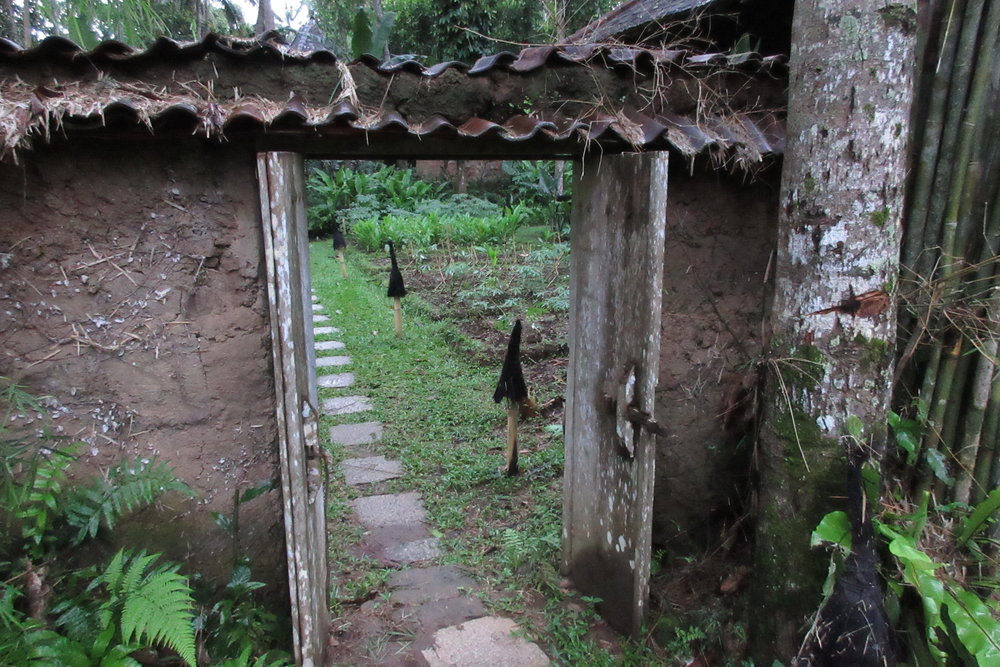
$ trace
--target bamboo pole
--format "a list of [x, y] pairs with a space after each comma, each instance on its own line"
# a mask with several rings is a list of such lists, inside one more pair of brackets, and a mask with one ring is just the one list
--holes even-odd
[[[970, 133], [966, 131], [969, 115], [973, 113], [973, 105], [966, 102], [973, 71], [976, 42], [982, 14], [983, 0], [969, 0], [965, 7], [946, 105], [941, 147], [937, 167], [938, 172], [930, 197], [930, 222], [940, 221], [940, 228], [932, 226], [925, 231], [924, 244], [927, 249], [941, 245], [942, 269], [946, 273], [955, 251], [954, 242], [958, 212], [964, 189], [965, 166], [970, 160], [972, 144]], [[928, 268], [929, 257], [917, 264], [923, 272]]]
[[337, 256], [341, 271], [342, 277], [346, 279], [348, 276], [344, 252], [341, 248], [341, 250], [337, 250]]
[[937, 245], [925, 243], [925, 230], [943, 131], [945, 112], [960, 29], [960, 17], [963, 12], [965, 0], [954, 0], [951, 4], [946, 25], [942, 34], [937, 65], [930, 81], [929, 109], [920, 136], [922, 140], [916, 165], [916, 173], [913, 180], [910, 209], [903, 253], [903, 263], [922, 275], [926, 275], [926, 269], [922, 270], [920, 265], [928, 263], [920, 258], [925, 249]]
[[[991, 471], [997, 459], [997, 440], [1000, 436], [1000, 373], [996, 366], [1000, 343], [995, 332], [992, 338], [985, 342], [986, 349], [981, 353], [975, 387], [980, 388], [980, 383], [985, 381], [981, 374], [988, 373], [992, 377], [978, 434], [974, 435], [978, 448], [973, 476], [975, 484], [972, 489], [970, 501], [973, 505], [982, 501], [991, 488]], [[997, 243], [1000, 239], [1000, 175], [988, 168], [991, 160], [987, 160], [987, 179], [992, 172], [994, 181], [984, 184], [985, 190], [992, 186], [993, 194], [988, 207], [989, 219], [985, 226], [983, 242], [979, 255], [980, 266], [976, 276], [977, 283], [989, 281], [990, 295], [986, 309], [986, 318], [992, 322], [1000, 322], [1000, 271], [993, 260], [1000, 248]], [[1000, 141], [993, 140], [994, 150], [1000, 146]]]
[[508, 401], [507, 418], [507, 434], [506, 467], [505, 474], [508, 476], [515, 476], [519, 473], [518, 466], [518, 419], [519, 405], [513, 401]]
[[[954, 361], [955, 367], [946, 406], [944, 421], [941, 428], [939, 450], [954, 461], [956, 457], [958, 448], [958, 426], [965, 407], [964, 400], [972, 358], [969, 353], [972, 348], [966, 337], [960, 334], [958, 341], [961, 346]], [[949, 496], [949, 490], [944, 481], [938, 479], [935, 483], [935, 494], [938, 499], [943, 499]], [[946, 362], [951, 363], [950, 357]]]
[[397, 337], [401, 337], [403, 332], [402, 323], [401, 297], [393, 297], [394, 307], [394, 316], [395, 332]]
[[982, 350], [977, 361], [972, 387], [971, 399], [966, 407], [966, 417], [964, 423], [964, 436], [962, 446], [955, 452], [958, 463], [958, 469], [953, 497], [954, 501], [968, 504], [970, 502], [981, 440], [982, 428], [990, 397], [994, 368], [993, 361], [998, 347], [996, 338], [988, 341], [986, 349]]
[[[951, 396], [951, 389], [955, 376], [961, 351], [962, 337], [956, 334], [954, 343], [950, 345], [947, 352], [943, 357], [937, 371], [934, 375], [934, 381], [931, 385], [934, 389], [934, 402], [930, 405], [929, 424], [922, 447], [922, 456], [927, 457], [931, 451], [937, 451], [940, 445], [948, 402]], [[925, 467], [917, 480], [916, 492], [918, 496], [931, 488], [933, 482], [932, 475]], [[939, 341], [935, 347], [944, 344]]]
[[979, 455], [976, 466], [975, 474], [976, 485], [973, 490], [973, 504], [981, 502], [988, 491], [1000, 485], [1000, 481], [993, 472], [995, 468], [1000, 475], [1000, 461], [997, 456], [998, 439], [1000, 441], [1000, 374], [996, 374], [993, 381], [981, 431]]

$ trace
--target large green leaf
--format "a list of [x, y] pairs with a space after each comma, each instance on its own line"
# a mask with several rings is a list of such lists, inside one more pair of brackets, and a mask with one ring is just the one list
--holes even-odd
[[841, 511], [834, 511], [825, 515], [811, 535], [810, 546], [817, 546], [824, 543], [831, 543], [838, 546], [847, 553], [851, 551], [852, 541], [850, 522], [845, 512]]
[[985, 500], [978, 504], [968, 518], [963, 522], [961, 531], [956, 541], [957, 546], [964, 546], [979, 527], [983, 525], [989, 517], [993, 516], [1000, 507], [1000, 488], [996, 488], [989, 494]]

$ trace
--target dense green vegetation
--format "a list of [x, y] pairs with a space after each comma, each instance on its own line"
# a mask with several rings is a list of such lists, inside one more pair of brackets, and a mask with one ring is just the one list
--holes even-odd
[[[307, 191], [309, 198], [309, 228], [312, 235], [330, 234], [335, 223], [351, 234], [355, 243], [372, 252], [390, 240], [400, 246], [425, 249], [442, 244], [469, 246], [500, 243], [512, 239], [516, 231], [523, 226], [546, 225], [554, 236], [563, 230], [568, 221], [568, 202], [556, 201], [553, 163], [516, 162], [505, 166], [513, 186], [501, 192], [449, 193], [450, 185], [415, 178], [412, 170], [386, 166], [376, 169], [371, 167], [343, 168], [323, 163], [312, 169], [307, 180]], [[562, 177], [567, 180], [572, 170], [566, 169]]]
[[0, 665], [28, 664], [134, 666], [138, 650], [177, 656], [186, 665], [196, 664], [196, 645], [218, 665], [248, 665], [255, 656], [259, 665], [287, 664], [281, 653], [267, 654], [275, 639], [278, 619], [249, 594], [263, 584], [251, 581], [248, 563], [239, 562], [227, 587], [220, 595], [210, 587], [201, 587], [181, 572], [179, 564], [158, 562], [160, 556], [122, 548], [105, 562], [91, 562], [102, 550], [95, 541], [113, 530], [123, 517], [150, 505], [167, 492], [193, 495], [192, 489], [175, 478], [169, 465], [156, 459], [125, 461], [72, 486], [66, 477], [82, 446], [52, 433], [42, 416], [46, 411], [42, 403], [5, 378], [0, 380], [0, 573]]

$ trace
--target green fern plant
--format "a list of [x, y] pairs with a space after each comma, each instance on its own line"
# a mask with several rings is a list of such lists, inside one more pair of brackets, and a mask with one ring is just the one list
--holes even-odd
[[102, 526], [107, 529], [112, 529], [121, 517], [142, 507], [150, 505], [161, 495], [169, 491], [175, 491], [191, 496], [195, 495], [192, 489], [174, 476], [173, 470], [166, 462], [155, 460], [145, 461], [138, 459], [131, 462], [124, 462], [110, 469], [105, 477], [95, 479], [89, 486], [76, 487], [65, 501], [66, 522], [77, 530], [72, 538], [72, 544], [79, 544], [85, 539], [95, 537]]
[[163, 645], [175, 651], [187, 665], [195, 665], [194, 605], [192, 592], [185, 577], [178, 573], [176, 565], [152, 566], [159, 555], [141, 553], [134, 555], [122, 549], [112, 559], [104, 573], [92, 582], [90, 590], [105, 586], [110, 598], [101, 606], [100, 617], [105, 628], [114, 626], [113, 619], [118, 618], [119, 638], [123, 644], [130, 645], [135, 642], [151, 645]]

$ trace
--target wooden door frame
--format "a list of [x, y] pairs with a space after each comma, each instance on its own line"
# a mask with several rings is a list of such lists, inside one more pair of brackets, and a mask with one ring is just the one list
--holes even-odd
[[292, 640], [297, 666], [318, 667], [324, 666], [329, 624], [329, 589], [327, 561], [325, 471], [318, 436], [318, 395], [313, 338], [308, 244], [302, 156], [296, 153], [258, 153], [257, 166], [272, 342], [279, 455], [292, 627]]
[[[588, 156], [576, 162], [571, 260], [570, 356], [566, 400], [566, 454], [563, 521], [563, 570], [583, 592], [602, 597], [601, 613], [620, 631], [637, 636], [646, 615], [651, 555], [652, 496], [655, 479], [655, 436], [638, 428], [629, 437], [630, 456], [622, 456], [622, 421], [614, 402], [631, 371], [630, 407], [653, 416], [659, 361], [661, 298], [646, 297], [642, 325], [651, 329], [635, 349], [620, 349], [608, 359], [587, 357], [595, 332], [605, 341], [615, 339], [605, 306], [614, 293], [632, 282], [642, 286], [638, 293], [659, 296], [662, 283], [667, 172], [667, 153]], [[272, 327], [286, 533], [294, 642], [297, 665], [323, 665], [329, 617], [325, 530], [325, 498], [314, 482], [322, 477], [319, 460], [309, 447], [318, 447], [318, 403], [315, 373], [296, 379], [297, 366], [313, 367], [315, 359], [309, 295], [309, 261], [299, 262], [296, 271], [280, 265], [281, 252], [308, 258], [302, 153], [260, 153], [258, 163]], [[644, 268], [608, 274], [622, 250], [640, 254]], [[608, 412], [617, 413], [619, 436], [586, 425], [601, 415], [606, 427]], [[270, 289], [281, 270], [292, 290]], [[291, 408], [296, 405], [311, 406], [311, 420]], [[583, 289], [587, 273], [597, 278], [596, 289]], [[609, 237], [625, 234], [637, 235], [630, 239]], [[295, 327], [281, 318], [299, 319]], [[367, 159], [387, 158], [381, 151]]]

